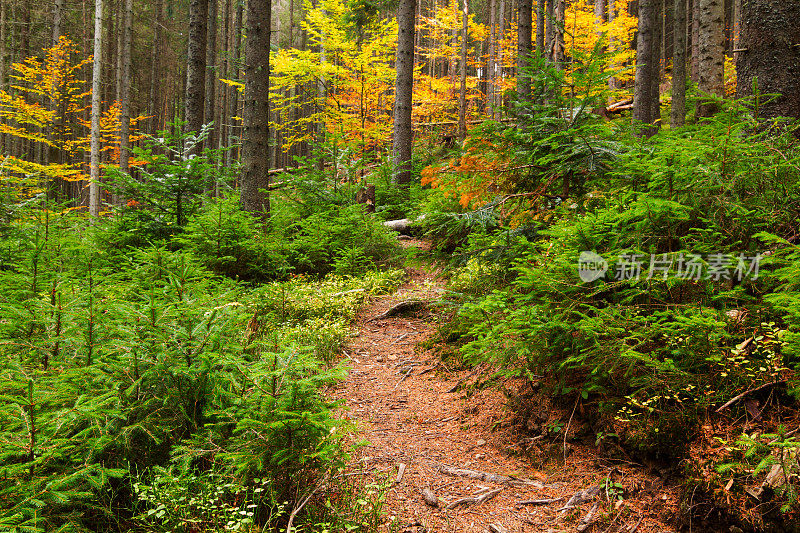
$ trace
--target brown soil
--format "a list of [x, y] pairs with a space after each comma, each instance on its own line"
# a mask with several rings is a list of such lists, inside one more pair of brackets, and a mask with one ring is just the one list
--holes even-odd
[[[373, 301], [361, 311], [357, 320], [358, 331], [346, 349], [350, 376], [331, 393], [345, 402], [344, 415], [362, 430], [357, 437], [370, 443], [357, 450], [351, 468], [372, 474], [377, 479], [396, 478], [401, 465], [405, 465], [402, 479], [391, 487], [386, 494], [384, 531], [404, 532], [524, 532], [579, 531], [583, 519], [595, 508], [585, 531], [622, 532], [654, 532], [675, 531], [668, 523], [679, 507], [675, 493], [640, 465], [601, 459], [595, 445], [564, 442], [563, 431], [534, 438], [521, 430], [520, 424], [507, 405], [507, 395], [498, 387], [475, 387], [476, 380], [485, 381], [489, 370], [452, 370], [431, 350], [423, 350], [418, 346], [436, 330], [437, 314], [422, 310], [409, 315], [371, 320], [399, 302], [414, 299], [433, 301], [440, 299], [445, 285], [430, 272], [411, 269], [411, 279], [394, 295]], [[449, 475], [438, 470], [441, 465], [513, 477], [528, 483], [503, 484]], [[602, 485], [598, 495], [573, 509], [559, 511], [577, 491]], [[448, 502], [496, 490], [502, 490], [488, 501], [447, 508]], [[550, 418], [570, 425], [571, 432], [580, 425], [578, 415], [572, 410], [550, 412]], [[437, 508], [426, 504], [421, 493], [427, 488], [439, 499]], [[606, 489], [608, 479], [623, 490], [621, 500]], [[556, 500], [549, 503], [519, 503], [528, 500]], [[506, 381], [505, 390], [523, 385]], [[550, 410], [544, 397], [541, 404]], [[458, 392], [450, 392], [461, 382]]]

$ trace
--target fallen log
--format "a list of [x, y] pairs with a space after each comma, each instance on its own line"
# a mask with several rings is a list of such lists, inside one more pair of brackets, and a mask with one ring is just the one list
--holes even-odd
[[411, 233], [416, 227], [419, 224], [425, 219], [424, 215], [414, 219], [405, 218], [401, 219], [393, 220], [383, 222], [384, 227], [396, 232], [407, 235]]

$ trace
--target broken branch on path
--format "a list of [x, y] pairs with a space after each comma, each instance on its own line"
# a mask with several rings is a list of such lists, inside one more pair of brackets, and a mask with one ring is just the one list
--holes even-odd
[[449, 510], [461, 505], [478, 504], [483, 503], [493, 498], [503, 490], [502, 488], [497, 488], [499, 489], [492, 490], [476, 496], [462, 498], [448, 504], [445, 508]]
[[592, 500], [599, 493], [602, 488], [602, 485], [598, 485], [585, 489], [577, 491], [567, 502], [562, 508], [558, 509], [559, 512], [563, 514], [567, 510]]
[[592, 522], [592, 520], [599, 506], [599, 502], [595, 502], [591, 509], [583, 518], [580, 522], [577, 527], [577, 532], [582, 532], [589, 528]]
[[439, 472], [449, 475], [460, 477], [465, 477], [470, 479], [481, 480], [500, 484], [513, 485], [531, 485], [543, 488], [543, 484], [537, 481], [523, 479], [497, 474], [466, 469], [461, 469], [441, 464], [436, 467]]
[[523, 500], [515, 502], [515, 505], [519, 506], [526, 505], [546, 505], [560, 501], [564, 500], [564, 497], [560, 497], [556, 498], [542, 499], [537, 499]]
[[728, 401], [715, 411], [720, 414], [721, 412], [750, 394], [756, 393], [768, 388], [783, 384], [786, 384], [786, 380], [779, 380], [781, 381], [772, 382], [747, 390], [741, 393]]
[[426, 303], [421, 300], [406, 300], [396, 304], [383, 313], [367, 320], [368, 323], [373, 321], [387, 318], [418, 309]]

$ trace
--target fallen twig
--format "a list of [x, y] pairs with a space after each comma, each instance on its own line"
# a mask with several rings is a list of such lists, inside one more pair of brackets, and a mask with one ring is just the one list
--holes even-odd
[[483, 503], [493, 498], [503, 490], [502, 487], [494, 490], [486, 492], [477, 496], [474, 496], [462, 498], [450, 503], [446, 507], [446, 509], [451, 510], [459, 505], [478, 504]]
[[567, 502], [562, 508], [557, 510], [562, 513], [567, 510], [592, 500], [599, 493], [602, 488], [602, 485], [598, 485], [585, 489], [577, 491]]
[[398, 466], [398, 472], [395, 480], [395, 484], [399, 484], [401, 481], [403, 477], [406, 467], [405, 463], [400, 463]]
[[515, 505], [519, 506], [526, 505], [546, 505], [560, 501], [564, 500], [564, 497], [560, 497], [556, 498], [544, 499], [539, 499], [523, 500], [515, 502]]
[[403, 383], [408, 376], [413, 372], [413, 367], [407, 370], [403, 376], [397, 383], [393, 389], [393, 391], [397, 389], [401, 383]]
[[409, 334], [410, 333], [406, 333], [400, 336], [389, 344], [389, 346], [391, 346], [403, 339], [407, 337]]
[[780, 381], [771, 382], [745, 391], [736, 396], [728, 401], [716, 410], [716, 413], [719, 413], [736, 403], [745, 397], [749, 395], [754, 393], [759, 392], [765, 389], [786, 383], [786, 380], [778, 380]]
[[591, 524], [593, 518], [599, 506], [599, 502], [595, 502], [590, 510], [583, 518], [580, 522], [577, 527], [577, 532], [582, 532], [586, 530]]

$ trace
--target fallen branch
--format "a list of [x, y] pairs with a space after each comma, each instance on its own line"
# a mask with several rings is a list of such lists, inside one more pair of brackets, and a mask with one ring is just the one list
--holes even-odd
[[406, 300], [396, 304], [383, 313], [372, 318], [367, 321], [368, 323], [377, 320], [388, 318], [403, 313], [414, 310], [424, 306], [425, 302], [420, 300]]
[[781, 381], [772, 382], [747, 390], [741, 393], [728, 401], [716, 410], [716, 413], [721, 413], [721, 412], [750, 394], [756, 393], [768, 388], [783, 384], [786, 384], [786, 380], [779, 380]]
[[399, 484], [401, 481], [403, 477], [406, 467], [405, 463], [400, 463], [398, 467], [398, 472], [395, 480], [395, 484]]
[[599, 506], [599, 502], [595, 502], [590, 510], [583, 518], [580, 522], [577, 527], [577, 532], [582, 532], [589, 528], [592, 522], [592, 520]]
[[397, 389], [401, 383], [403, 383], [408, 376], [413, 372], [413, 367], [407, 370], [407, 371], [394, 387], [393, 391]]
[[449, 475], [460, 477], [465, 477], [470, 479], [481, 480], [501, 484], [521, 486], [524, 485], [531, 485], [543, 488], [543, 484], [537, 481], [523, 479], [502, 475], [479, 471], [456, 468], [445, 465], [437, 465], [437, 470], [442, 473]]
[[508, 533], [508, 530], [503, 526], [499, 524], [489, 524], [488, 528], [490, 533]]
[[523, 500], [515, 502], [515, 505], [519, 506], [526, 505], [546, 505], [560, 501], [564, 499], [564, 497], [560, 497], [556, 498], [544, 499], [539, 499]]
[[445, 508], [449, 510], [461, 505], [478, 504], [483, 503], [493, 498], [503, 490], [502, 487], [494, 490], [486, 492], [477, 496], [467, 497], [459, 499], [447, 505]]
[[567, 502], [562, 508], [558, 509], [558, 512], [562, 513], [567, 510], [592, 500], [599, 493], [602, 488], [602, 485], [598, 485], [585, 489], [577, 491]]

